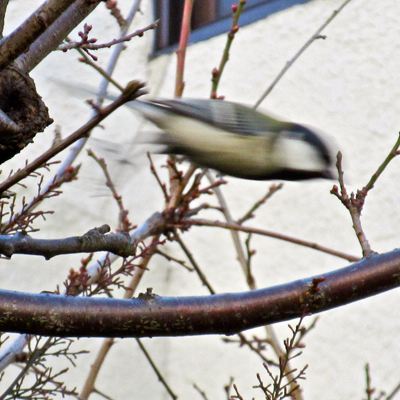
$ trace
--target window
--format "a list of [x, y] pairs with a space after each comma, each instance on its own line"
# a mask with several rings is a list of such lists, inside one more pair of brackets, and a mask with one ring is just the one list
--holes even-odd
[[[195, 0], [193, 8], [191, 26], [192, 31], [190, 39], [190, 43], [194, 43], [229, 31], [231, 25], [232, 5], [239, 0]], [[160, 19], [160, 23], [156, 32], [156, 39], [154, 49], [154, 56], [174, 50], [179, 39], [184, 0], [154, 0], [155, 19]], [[239, 24], [243, 26], [294, 5], [304, 3], [311, 0], [248, 0], [240, 19]]]

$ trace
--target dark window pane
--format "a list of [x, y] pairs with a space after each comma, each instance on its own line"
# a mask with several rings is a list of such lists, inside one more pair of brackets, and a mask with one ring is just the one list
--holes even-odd
[[[191, 25], [192, 32], [190, 38], [190, 43], [208, 39], [213, 36], [226, 32], [231, 28], [232, 4], [237, 3], [239, 0], [195, 0], [194, 2]], [[154, 48], [155, 55], [174, 50], [179, 40], [184, 4], [184, 0], [154, 0], [155, 19], [160, 19], [159, 25], [156, 31], [156, 40]], [[245, 7], [238, 23], [242, 26], [266, 17], [271, 14], [280, 11], [293, 5], [307, 2], [311, 0], [249, 0]]]

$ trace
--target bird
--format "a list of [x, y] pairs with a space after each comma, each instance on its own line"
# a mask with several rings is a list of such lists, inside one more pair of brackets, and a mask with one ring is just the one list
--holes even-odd
[[310, 128], [300, 124], [282, 121], [239, 103], [214, 99], [164, 99], [134, 100], [126, 104], [163, 131], [150, 141], [164, 146], [160, 153], [182, 155], [202, 167], [213, 169], [224, 175], [250, 180], [278, 180], [295, 181], [319, 178], [334, 179], [334, 153], [332, 143], [323, 135]]

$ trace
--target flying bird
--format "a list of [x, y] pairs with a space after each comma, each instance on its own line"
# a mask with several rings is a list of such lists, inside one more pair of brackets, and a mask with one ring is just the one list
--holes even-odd
[[317, 178], [333, 179], [334, 175], [334, 152], [331, 144], [324, 136], [301, 124], [281, 121], [244, 105], [232, 102], [210, 99], [156, 99], [152, 100], [135, 100], [126, 104], [137, 111], [163, 131], [151, 141], [165, 146], [162, 153], [182, 155], [201, 166], [217, 170], [223, 174], [244, 179], [257, 180], [286, 180], [293, 181]]

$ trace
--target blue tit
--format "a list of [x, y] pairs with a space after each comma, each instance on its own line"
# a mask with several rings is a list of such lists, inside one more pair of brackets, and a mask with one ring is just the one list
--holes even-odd
[[244, 179], [257, 180], [286, 180], [293, 181], [317, 178], [333, 179], [334, 154], [332, 147], [327, 139], [309, 128], [299, 124], [280, 121], [267, 115], [240, 104], [221, 100], [191, 99], [157, 99], [153, 100], [135, 100], [126, 104], [137, 111], [163, 131], [152, 142], [166, 146], [162, 153], [183, 155], [198, 165], [216, 170], [223, 174]]

